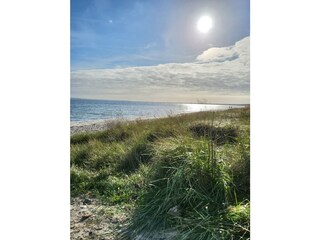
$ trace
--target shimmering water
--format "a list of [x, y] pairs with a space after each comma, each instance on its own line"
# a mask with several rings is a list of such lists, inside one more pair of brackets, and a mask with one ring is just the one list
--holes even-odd
[[193, 104], [171, 103], [149, 102], [122, 101], [106, 100], [98, 100], [76, 99], [71, 99], [71, 122], [87, 122], [103, 120], [124, 119], [151, 118], [158, 117], [164, 117], [169, 115], [173, 115], [183, 113], [188, 113], [201, 111], [216, 110], [222, 110], [232, 108], [238, 108], [243, 106], [237, 105], [224, 105], [202, 104]]

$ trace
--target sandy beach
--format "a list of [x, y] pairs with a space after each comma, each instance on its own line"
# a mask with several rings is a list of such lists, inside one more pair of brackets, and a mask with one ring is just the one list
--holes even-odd
[[[167, 117], [155, 118], [148, 117], [132, 119], [122, 119], [106, 120], [102, 120], [86, 122], [71, 122], [70, 125], [70, 134], [71, 136], [77, 133], [94, 132], [98, 131], [102, 131], [113, 127], [119, 124], [129, 124], [134, 122], [147, 121], [154, 119], [160, 119], [170, 117], [169, 114]], [[182, 114], [176, 114], [176, 116], [180, 115], [184, 115]]]
[[86, 122], [79, 122], [75, 123], [71, 122], [70, 127], [70, 135], [72, 135], [76, 133], [87, 132], [91, 132], [105, 130], [110, 128], [122, 122], [124, 122], [124, 120], [103, 120], [105, 121]]

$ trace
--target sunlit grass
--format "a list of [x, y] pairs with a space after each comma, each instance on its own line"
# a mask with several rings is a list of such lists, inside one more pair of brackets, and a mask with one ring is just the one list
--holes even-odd
[[128, 124], [124, 123], [116, 125], [108, 130], [94, 133], [78, 134], [71, 137], [71, 196], [90, 196], [98, 198], [105, 204], [111, 206], [117, 206], [130, 205], [134, 212], [127, 228], [120, 235], [124, 237], [144, 236], [146, 240], [155, 234], [164, 233], [169, 233], [177, 239], [249, 239], [250, 207], [250, 109], [233, 109], [219, 112], [203, 112], [146, 121], [138, 121]]

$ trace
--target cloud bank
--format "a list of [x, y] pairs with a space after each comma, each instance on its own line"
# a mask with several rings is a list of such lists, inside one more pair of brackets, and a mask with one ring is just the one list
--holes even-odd
[[191, 102], [200, 99], [206, 99], [212, 102], [234, 102], [249, 103], [250, 75], [250, 37], [246, 37], [231, 46], [218, 48], [209, 48], [197, 57], [194, 62], [160, 64], [155, 66], [135, 67], [131, 67], [115, 69], [103, 69], [79, 70], [71, 72], [71, 96], [75, 97], [105, 99], [119, 99], [134, 100], [157, 101], [174, 101]]

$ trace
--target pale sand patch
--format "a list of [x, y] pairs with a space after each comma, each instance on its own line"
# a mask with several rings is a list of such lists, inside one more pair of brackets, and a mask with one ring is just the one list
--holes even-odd
[[114, 206], [105, 206], [99, 203], [96, 199], [88, 198], [72, 198], [70, 208], [71, 212], [70, 217], [71, 217], [70, 228], [70, 236], [72, 240], [88, 239], [107, 240], [115, 239], [118, 234], [126, 225], [128, 221], [130, 214], [130, 209], [121, 208]]

